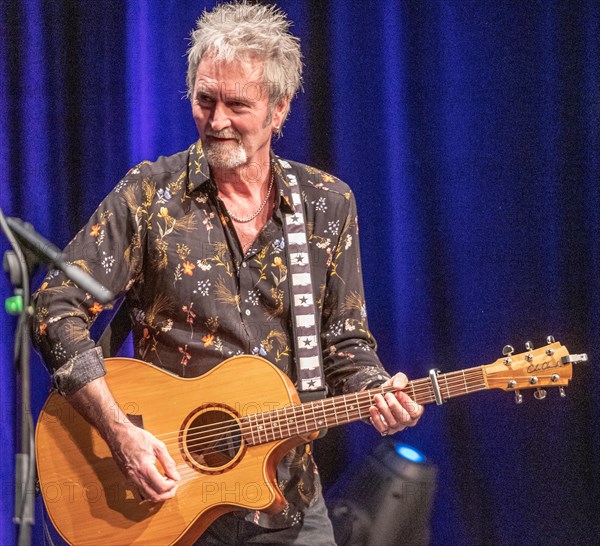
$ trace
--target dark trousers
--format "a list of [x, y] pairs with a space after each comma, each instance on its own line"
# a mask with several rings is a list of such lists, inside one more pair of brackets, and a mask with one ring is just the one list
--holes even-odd
[[267, 529], [240, 518], [232, 513], [226, 514], [214, 521], [193, 546], [242, 546], [246, 544], [262, 544], [288, 546], [336, 546], [334, 539], [332, 524], [329, 518], [322, 495], [314, 504], [308, 508], [301, 523], [284, 529]]

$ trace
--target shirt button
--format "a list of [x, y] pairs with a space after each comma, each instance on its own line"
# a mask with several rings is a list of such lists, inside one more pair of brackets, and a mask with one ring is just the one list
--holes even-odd
[[251, 313], [250, 309], [246, 309], [245, 312], [245, 313], [248, 317]]
[[242, 265], [243, 268], [246, 268], [247, 267], [247, 263], [245, 262], [243, 262]]

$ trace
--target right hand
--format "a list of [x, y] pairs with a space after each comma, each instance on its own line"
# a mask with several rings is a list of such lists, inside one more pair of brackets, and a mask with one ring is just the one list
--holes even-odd
[[[175, 464], [164, 443], [160, 441], [149, 432], [130, 423], [124, 423], [117, 431], [113, 430], [108, 442], [116, 462], [124, 475], [132, 480], [137, 487], [143, 499], [153, 502], [160, 502], [172, 498], [176, 493], [180, 477]], [[164, 470], [164, 475], [160, 473], [156, 465], [158, 462]]]

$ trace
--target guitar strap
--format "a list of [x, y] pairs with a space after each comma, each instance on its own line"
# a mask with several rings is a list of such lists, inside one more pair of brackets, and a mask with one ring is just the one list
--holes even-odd
[[[296, 176], [291, 172], [283, 172], [291, 191], [294, 212], [284, 214], [284, 230], [288, 263], [288, 271], [292, 279], [288, 284], [290, 292], [290, 309], [293, 341], [297, 375], [297, 389], [302, 403], [325, 398], [326, 386], [321, 355], [320, 331], [315, 302], [315, 292], [312, 281], [310, 257], [307, 232], [302, 200]], [[292, 167], [285, 161], [278, 162], [286, 171]]]

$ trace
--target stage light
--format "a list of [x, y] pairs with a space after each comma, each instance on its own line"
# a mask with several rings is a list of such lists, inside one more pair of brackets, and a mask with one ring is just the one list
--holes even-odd
[[399, 443], [395, 443], [395, 450], [398, 455], [406, 459], [415, 463], [422, 463], [426, 460], [425, 456], [421, 452], [414, 448], [405, 444]]
[[427, 546], [430, 541], [430, 519], [437, 469], [426, 461], [426, 457], [418, 450], [410, 446], [389, 440], [381, 443], [365, 461], [358, 471], [343, 475], [327, 494], [328, 504], [338, 546], [392, 546], [400, 544], [404, 546]]

